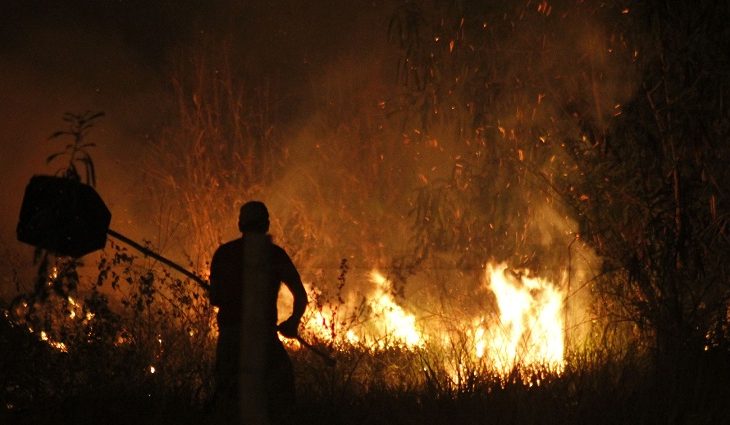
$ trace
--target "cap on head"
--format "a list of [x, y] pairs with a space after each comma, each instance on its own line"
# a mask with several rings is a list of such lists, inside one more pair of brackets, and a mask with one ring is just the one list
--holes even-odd
[[267, 208], [264, 203], [257, 201], [250, 201], [241, 206], [238, 225], [241, 232], [251, 232], [264, 233], [268, 232], [269, 226], [269, 216]]

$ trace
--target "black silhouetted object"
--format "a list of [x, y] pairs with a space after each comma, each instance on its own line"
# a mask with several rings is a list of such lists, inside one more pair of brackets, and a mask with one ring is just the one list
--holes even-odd
[[208, 283], [199, 276], [180, 265], [110, 228], [111, 214], [105, 203], [92, 186], [82, 183], [76, 177], [37, 175], [32, 177], [25, 190], [16, 231], [18, 240], [48, 251], [59, 256], [81, 257], [94, 251], [104, 248], [108, 235], [132, 247], [145, 255], [156, 259], [192, 279], [204, 289], [208, 290]]
[[49, 251], [59, 255], [79, 257], [104, 247], [106, 243], [106, 237], [111, 218], [111, 213], [93, 187], [82, 183], [75, 179], [55, 176], [37, 175], [32, 177], [26, 188], [21, 207], [19, 221], [16, 229], [18, 240]]
[[[259, 201], [251, 201], [241, 206], [238, 225], [243, 237], [221, 245], [216, 251], [211, 262], [210, 285], [210, 302], [219, 308], [217, 317], [219, 333], [216, 355], [215, 374], [216, 385], [213, 407], [221, 422], [253, 424], [294, 423], [293, 412], [295, 400], [294, 375], [291, 361], [276, 332], [290, 338], [297, 338], [299, 325], [307, 304], [307, 296], [298, 272], [287, 253], [273, 242], [268, 234], [269, 216], [266, 206]], [[293, 311], [288, 319], [277, 325], [277, 297], [282, 282], [293, 295]]]

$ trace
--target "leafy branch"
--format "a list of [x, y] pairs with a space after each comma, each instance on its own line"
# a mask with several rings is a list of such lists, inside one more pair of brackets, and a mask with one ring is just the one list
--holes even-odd
[[77, 164], [82, 164], [85, 172], [85, 183], [95, 186], [95, 171], [92, 159], [87, 149], [96, 146], [96, 144], [85, 140], [88, 133], [94, 125], [96, 120], [105, 115], [104, 112], [94, 112], [87, 111], [81, 114], [65, 113], [62, 119], [69, 124], [68, 129], [54, 132], [48, 140], [56, 139], [68, 136], [74, 140], [67, 144], [63, 150], [54, 153], [47, 157], [46, 163], [49, 163], [55, 159], [62, 156], [68, 156], [69, 161], [66, 168], [59, 170], [59, 174], [63, 174], [64, 177], [77, 180], [81, 180]]

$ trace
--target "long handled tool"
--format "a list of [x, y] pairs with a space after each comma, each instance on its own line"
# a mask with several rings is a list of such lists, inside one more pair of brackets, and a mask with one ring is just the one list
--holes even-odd
[[327, 366], [332, 367], [336, 366], [336, 359], [315, 347], [305, 340], [298, 334], [295, 339], [303, 346], [308, 349], [312, 352], [317, 355], [324, 361]]
[[[157, 260], [190, 278], [207, 292], [210, 284], [200, 276], [129, 238], [109, 228], [111, 213], [97, 192], [90, 186], [68, 178], [53, 176], [36, 175], [32, 177], [24, 194], [17, 231], [18, 240], [60, 255], [78, 257], [103, 248], [106, 244], [107, 235], [119, 240], [145, 255]], [[298, 334], [296, 339], [299, 343], [319, 356], [330, 366], [335, 365], [335, 359], [308, 343]]]
[[111, 229], [107, 229], [107, 234], [112, 237], [121, 241], [147, 256], [155, 259], [170, 267], [195, 281], [199, 286], [207, 291], [209, 288], [209, 283], [200, 276], [186, 269], [178, 264], [132, 240], [125, 236]]
[[[149, 249], [111, 229], [107, 230], [108, 235], [113, 237], [131, 246], [141, 252], [145, 255], [153, 258], [161, 262], [194, 280], [198, 284], [207, 291], [210, 285], [198, 275], [186, 269], [174, 262]], [[336, 365], [336, 360], [332, 357], [311, 344], [305, 340], [298, 334], [294, 339], [300, 344], [320, 357], [328, 366], [332, 367]]]
[[[209, 284], [198, 275], [186, 269], [174, 262], [149, 249], [109, 228], [106, 232], [111, 236], [131, 246], [144, 254], [157, 260], [167, 265], [190, 278], [200, 285], [207, 292], [209, 288]], [[327, 366], [333, 367], [336, 363], [335, 359], [303, 339], [299, 334], [295, 338], [300, 344], [321, 358]]]

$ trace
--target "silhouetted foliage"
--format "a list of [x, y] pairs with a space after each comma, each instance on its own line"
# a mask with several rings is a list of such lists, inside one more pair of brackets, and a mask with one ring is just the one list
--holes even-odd
[[49, 140], [57, 139], [63, 137], [72, 137], [72, 142], [67, 144], [63, 150], [52, 154], [46, 158], [46, 162], [49, 163], [61, 156], [68, 156], [68, 163], [65, 168], [60, 169], [59, 173], [65, 177], [74, 179], [81, 180], [77, 162], [84, 166], [84, 182], [95, 187], [96, 179], [94, 164], [88, 151], [88, 148], [96, 146], [94, 142], [87, 142], [85, 139], [88, 133], [98, 119], [104, 116], [104, 112], [99, 112], [93, 113], [88, 111], [81, 114], [65, 113], [62, 119], [68, 123], [68, 129], [54, 132], [49, 138]]

